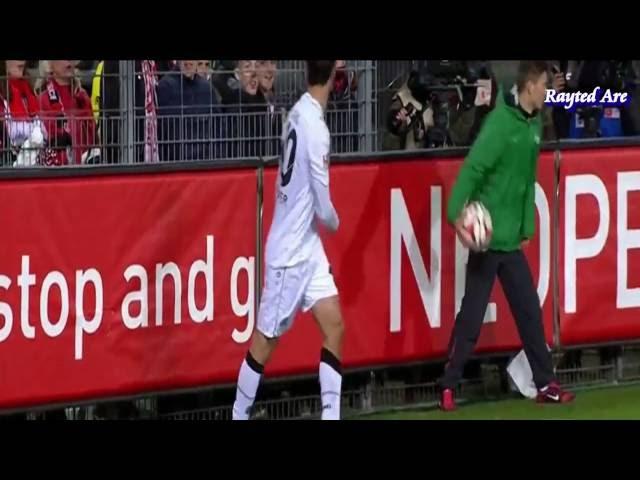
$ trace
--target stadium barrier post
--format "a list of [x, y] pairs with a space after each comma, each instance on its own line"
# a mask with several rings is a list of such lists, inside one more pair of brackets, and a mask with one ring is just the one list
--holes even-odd
[[372, 108], [373, 98], [373, 76], [375, 72], [374, 62], [370, 60], [356, 62], [356, 72], [362, 72], [362, 77], [358, 79], [358, 87], [356, 92], [358, 103], [358, 134], [359, 140], [358, 144], [360, 152], [373, 152], [373, 138], [374, 132], [373, 123], [374, 119], [373, 115], [374, 109]]
[[551, 229], [552, 235], [552, 272], [551, 270], [553, 294], [552, 298], [553, 326], [553, 341], [555, 350], [562, 350], [560, 330], [561, 329], [560, 320], [559, 283], [559, 270], [560, 228], [560, 200], [559, 195], [560, 181], [561, 149], [557, 146], [554, 150], [554, 183], [552, 203], [553, 213], [553, 224]]
[[135, 163], [135, 151], [134, 147], [135, 139], [135, 101], [134, 97], [135, 87], [135, 61], [131, 60], [122, 60], [118, 62], [121, 79], [119, 83], [120, 89], [120, 111], [124, 113], [124, 124], [121, 123], [121, 144], [122, 148], [120, 158], [122, 163]]
[[256, 170], [257, 180], [256, 213], [256, 245], [255, 252], [256, 256], [254, 278], [254, 311], [257, 320], [258, 309], [260, 303], [262, 284], [263, 249], [262, 247], [263, 225], [263, 201], [264, 193], [263, 189], [264, 181], [264, 170], [265, 160], [261, 157], [259, 157], [260, 164]]
[[616, 385], [624, 380], [624, 359], [623, 361], [624, 353], [624, 346], [622, 346], [620, 351], [616, 354], [615, 361], [615, 377], [614, 381]]

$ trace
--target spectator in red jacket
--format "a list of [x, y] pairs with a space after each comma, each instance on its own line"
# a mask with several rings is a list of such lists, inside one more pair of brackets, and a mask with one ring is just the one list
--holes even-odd
[[46, 81], [40, 97], [42, 116], [48, 135], [48, 148], [43, 162], [48, 165], [61, 165], [91, 163], [95, 163], [99, 157], [99, 151], [96, 147], [96, 130], [92, 110], [90, 98], [75, 76], [74, 63], [70, 60], [51, 60], [49, 64], [51, 74]]
[[39, 107], [38, 100], [32, 88], [25, 70], [26, 60], [7, 60], [0, 62], [0, 131], [2, 135], [3, 164], [15, 163], [28, 166], [36, 164], [40, 148], [44, 140], [44, 132], [39, 117]]

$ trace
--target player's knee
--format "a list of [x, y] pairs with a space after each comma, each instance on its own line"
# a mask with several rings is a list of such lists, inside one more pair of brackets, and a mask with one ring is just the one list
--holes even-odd
[[332, 321], [328, 323], [328, 327], [325, 332], [326, 340], [332, 344], [337, 345], [341, 345], [344, 335], [345, 326], [341, 316], [338, 313]]
[[319, 325], [324, 338], [324, 343], [333, 349], [339, 351], [344, 333], [345, 328], [342, 317], [338, 297], [336, 296], [318, 301], [313, 308], [314, 317]]
[[259, 331], [255, 330], [252, 340], [252, 343], [250, 349], [251, 354], [255, 360], [264, 366], [268, 361], [279, 340], [276, 338], [268, 338]]

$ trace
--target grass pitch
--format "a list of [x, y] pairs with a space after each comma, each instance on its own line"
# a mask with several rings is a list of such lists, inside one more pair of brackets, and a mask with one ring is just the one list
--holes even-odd
[[445, 413], [435, 409], [423, 410], [414, 409], [381, 414], [368, 415], [360, 418], [368, 420], [529, 420], [640, 420], [640, 385], [629, 386], [577, 391], [577, 397], [574, 403], [565, 405], [537, 404], [533, 400], [518, 399], [468, 404], [460, 404], [457, 411]]

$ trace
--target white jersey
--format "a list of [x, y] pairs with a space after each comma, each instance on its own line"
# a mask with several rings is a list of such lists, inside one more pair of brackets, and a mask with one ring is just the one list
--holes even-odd
[[321, 247], [321, 241], [314, 224], [315, 216], [331, 230], [337, 230], [339, 221], [329, 195], [329, 165], [330, 135], [325, 121], [322, 107], [309, 93], [305, 93], [290, 111], [285, 128], [283, 140], [283, 153], [281, 157], [276, 184], [276, 201], [274, 215], [266, 243], [266, 264], [273, 268], [290, 267], [310, 259], [314, 250]]

